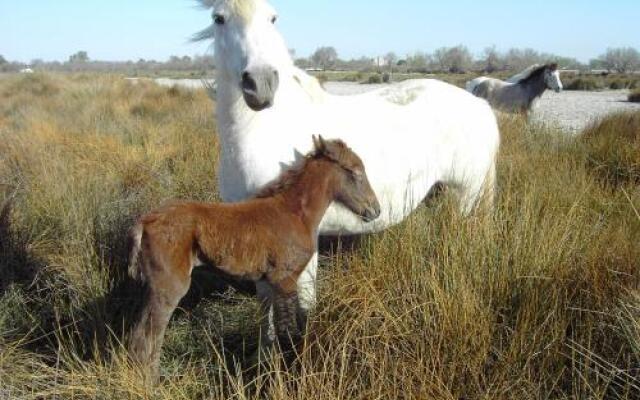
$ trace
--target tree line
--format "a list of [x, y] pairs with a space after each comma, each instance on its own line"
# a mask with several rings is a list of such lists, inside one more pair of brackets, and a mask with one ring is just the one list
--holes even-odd
[[[633, 47], [609, 48], [601, 55], [584, 64], [573, 58], [540, 52], [529, 48], [521, 49], [513, 48], [503, 52], [498, 51], [495, 46], [485, 48], [481, 54], [475, 57], [465, 45], [450, 47], [437, 48], [433, 53], [419, 52], [400, 57], [394, 51], [378, 57], [363, 57], [346, 60], [340, 58], [336, 49], [330, 46], [319, 47], [310, 57], [296, 57], [295, 50], [290, 50], [292, 56], [299, 67], [310, 69], [331, 70], [371, 71], [391, 69], [408, 72], [438, 72], [461, 73], [469, 71], [479, 71], [488, 73], [506, 70], [521, 70], [535, 63], [557, 62], [562, 69], [595, 70], [623, 73], [640, 70], [640, 52]], [[0, 72], [16, 72], [28, 67], [35, 69], [55, 71], [120, 72], [125, 73], [171, 71], [196, 71], [199, 76], [214, 68], [213, 56], [172, 56], [166, 61], [140, 59], [136, 61], [92, 61], [86, 51], [80, 51], [73, 54], [64, 62], [35, 59], [28, 64], [8, 61], [0, 54]]]
[[191, 72], [195, 71], [202, 75], [213, 68], [213, 57], [209, 55], [197, 55], [193, 57], [187, 56], [171, 56], [167, 61], [147, 60], [141, 58], [136, 61], [106, 61], [92, 60], [87, 51], [78, 51], [68, 57], [67, 61], [62, 62], [58, 61], [44, 61], [40, 59], [34, 59], [30, 63], [12, 62], [8, 61], [0, 54], [0, 72], [17, 72], [26, 68], [31, 68], [35, 70], [42, 70], [64, 72], [120, 72], [125, 73], [146, 72], [175, 71], [187, 71]]
[[495, 46], [485, 48], [479, 57], [474, 57], [466, 46], [460, 45], [452, 47], [444, 47], [437, 49], [432, 53], [418, 52], [400, 58], [395, 52], [390, 52], [382, 56], [373, 58], [369, 57], [347, 60], [340, 59], [335, 48], [328, 46], [318, 48], [309, 58], [296, 58], [296, 63], [299, 67], [326, 70], [334, 69], [367, 71], [391, 67], [412, 72], [438, 72], [461, 73], [469, 71], [480, 71], [488, 73], [505, 70], [521, 70], [533, 64], [539, 63], [556, 62], [564, 69], [589, 70], [602, 70], [622, 73], [640, 70], [640, 52], [634, 48], [609, 48], [600, 56], [591, 60], [587, 63], [582, 63], [574, 58], [540, 52], [529, 48], [521, 49], [513, 48], [503, 52], [498, 51]]

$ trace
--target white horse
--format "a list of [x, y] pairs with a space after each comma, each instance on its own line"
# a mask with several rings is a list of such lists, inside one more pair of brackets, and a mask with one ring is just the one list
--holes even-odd
[[[340, 97], [327, 94], [314, 78], [294, 66], [286, 45], [275, 26], [276, 12], [265, 0], [199, 0], [203, 5], [213, 8], [213, 25], [195, 36], [197, 40], [214, 38], [215, 58], [217, 77], [216, 111], [221, 150], [218, 172], [220, 194], [225, 201], [236, 201], [248, 198], [279, 175], [283, 167], [296, 162], [298, 155], [309, 153], [311, 134], [344, 139], [361, 157], [366, 166], [370, 181], [380, 201], [382, 214], [374, 223], [364, 223], [343, 207], [334, 204], [324, 216], [318, 233], [323, 235], [354, 234], [377, 231], [400, 222], [421, 203], [436, 184], [447, 184], [459, 190], [462, 210], [466, 213], [472, 210], [485, 190], [487, 203], [491, 203], [494, 189], [496, 156], [499, 146], [499, 133], [495, 116], [487, 103], [454, 86], [435, 80], [413, 80], [361, 95]], [[317, 253], [298, 282], [302, 308], [305, 312], [314, 304]], [[257, 284], [258, 294], [264, 302], [271, 297], [265, 285]]]
[[501, 111], [512, 112], [521, 112], [528, 113], [531, 109], [538, 98], [548, 89], [558, 92], [562, 91], [563, 87], [560, 77], [560, 73], [558, 69], [558, 65], [554, 63], [545, 65], [535, 64], [505, 81], [494, 78], [482, 76], [467, 82], [466, 87], [467, 91], [481, 98], [485, 99], [495, 108]]

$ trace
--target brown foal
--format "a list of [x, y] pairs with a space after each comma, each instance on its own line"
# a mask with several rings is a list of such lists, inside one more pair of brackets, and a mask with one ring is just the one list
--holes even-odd
[[237, 203], [173, 202], [142, 216], [130, 232], [130, 255], [129, 272], [132, 277], [146, 284], [143, 307], [129, 339], [129, 351], [133, 359], [156, 373], [164, 334], [170, 318], [180, 300], [189, 290], [192, 268], [202, 265], [211, 265], [237, 278], [255, 281], [264, 280], [273, 288], [274, 316], [277, 336], [280, 340], [299, 337], [303, 328], [297, 318], [297, 280], [316, 250], [317, 229], [326, 210], [333, 201], [339, 202], [366, 221], [374, 220], [380, 213], [379, 203], [368, 181], [363, 164], [359, 157], [340, 140], [325, 140], [314, 137], [314, 150], [306, 156], [300, 167], [285, 172], [273, 183], [261, 191], [254, 199]]

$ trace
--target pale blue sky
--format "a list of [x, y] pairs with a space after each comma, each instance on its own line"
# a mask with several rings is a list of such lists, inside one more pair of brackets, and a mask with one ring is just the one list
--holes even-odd
[[[579, 1], [571, 0], [517, 2], [502, 0], [471, 1], [465, 0], [430, 2], [423, 0], [272, 0], [280, 15], [279, 26], [290, 48], [295, 48], [298, 55], [307, 55], [321, 45], [333, 45], [342, 58], [380, 55], [392, 50], [401, 56], [418, 50], [430, 52], [439, 47], [465, 44], [478, 55], [485, 46], [496, 45], [500, 51], [512, 47], [531, 47], [537, 50], [573, 57], [585, 61], [600, 54], [608, 47], [632, 46], [640, 49], [640, 0]], [[166, 59], [171, 55], [192, 55], [206, 53], [208, 45], [188, 43], [188, 36], [209, 24], [210, 14], [186, 0], [0, 0], [0, 54], [8, 59], [27, 62], [35, 58], [50, 60], [66, 60], [69, 55], [79, 50], [86, 50], [92, 59], [109, 60]]]

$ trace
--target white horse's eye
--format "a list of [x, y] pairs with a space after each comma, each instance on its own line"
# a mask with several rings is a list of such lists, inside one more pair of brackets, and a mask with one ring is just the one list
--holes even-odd
[[215, 23], [215, 24], [219, 25], [223, 25], [225, 23], [225, 19], [223, 15], [217, 14], [215, 14], [213, 18]]
[[270, 18], [270, 22], [273, 24], [275, 24], [278, 18], [278, 17], [279, 16], [275, 15]]

